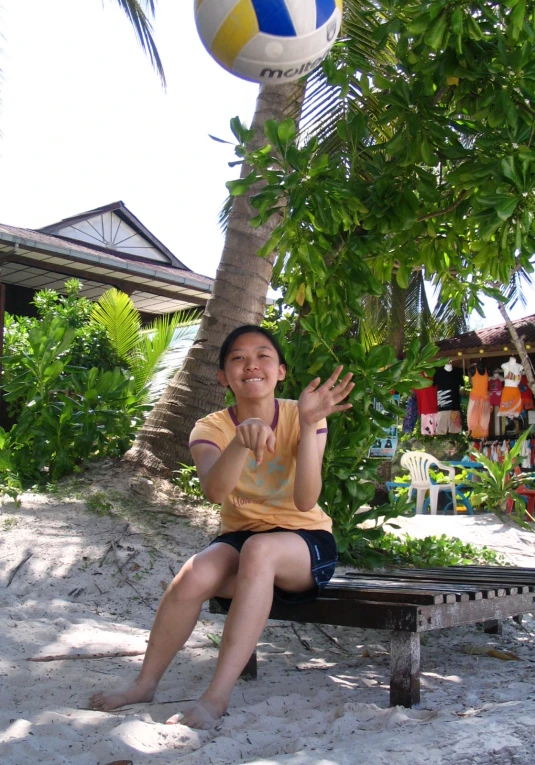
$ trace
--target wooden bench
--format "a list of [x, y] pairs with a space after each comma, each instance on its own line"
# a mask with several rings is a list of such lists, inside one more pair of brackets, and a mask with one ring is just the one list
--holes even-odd
[[[483, 622], [487, 632], [501, 632], [501, 620], [507, 617], [520, 618], [522, 614], [535, 611], [535, 569], [526, 568], [461, 566], [435, 569], [402, 569], [386, 573], [351, 573], [332, 579], [318, 599], [313, 603], [288, 606], [275, 601], [269, 618], [287, 621], [386, 630], [390, 631], [390, 706], [412, 707], [420, 702], [420, 634], [434, 630]], [[255, 679], [257, 675], [256, 651], [244, 669], [242, 676]], [[219, 603], [214, 600], [210, 602], [210, 611], [224, 613]]]

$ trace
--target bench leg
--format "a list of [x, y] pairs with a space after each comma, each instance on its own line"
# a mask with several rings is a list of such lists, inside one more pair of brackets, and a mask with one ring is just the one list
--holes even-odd
[[493, 634], [502, 635], [502, 620], [492, 620], [486, 620], [483, 624], [484, 632], [488, 634]]
[[257, 655], [255, 650], [240, 674], [240, 677], [245, 680], [257, 680]]
[[399, 705], [410, 708], [420, 703], [420, 637], [418, 633], [410, 633], [393, 631], [391, 635], [390, 645], [391, 655], [390, 684], [390, 707]]

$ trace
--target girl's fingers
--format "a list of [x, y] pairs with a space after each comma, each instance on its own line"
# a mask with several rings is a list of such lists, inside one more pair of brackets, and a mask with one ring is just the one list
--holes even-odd
[[307, 385], [303, 391], [303, 392], [308, 391], [313, 391], [317, 389], [321, 383], [321, 379], [320, 377], [316, 377]]
[[256, 444], [253, 450], [254, 452], [256, 461], [258, 465], [262, 463], [264, 455], [264, 451], [267, 445], [268, 450], [271, 451], [269, 444], [269, 434], [265, 432], [257, 433], [257, 439]]
[[273, 431], [271, 431], [271, 432], [268, 436], [268, 438], [266, 444], [267, 447], [270, 452], [273, 453], [275, 452], [276, 437]]
[[333, 387], [333, 386], [336, 382], [342, 371], [343, 367], [342, 365], [339, 365], [333, 372], [326, 381], [325, 385], [329, 385], [329, 387]]

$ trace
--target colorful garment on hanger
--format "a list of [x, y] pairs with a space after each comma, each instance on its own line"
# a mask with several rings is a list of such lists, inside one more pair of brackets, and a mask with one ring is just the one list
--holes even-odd
[[523, 409], [526, 411], [533, 410], [535, 406], [533, 394], [529, 385], [528, 380], [525, 374], [521, 378], [519, 384], [519, 389], [522, 402]]
[[502, 393], [498, 415], [502, 417], [504, 416], [509, 417], [515, 417], [521, 414], [522, 410], [522, 400], [518, 386], [511, 387], [507, 386], [507, 380]]
[[[438, 410], [437, 393], [437, 389], [435, 385], [432, 385], [426, 388], [413, 389], [417, 399], [418, 411], [420, 415], [436, 414]], [[433, 379], [429, 377], [424, 373], [422, 373], [423, 377], [430, 380]]]
[[438, 411], [460, 411], [460, 389], [463, 383], [463, 377], [462, 370], [454, 367], [449, 371], [444, 368], [437, 369], [434, 376], [434, 382], [437, 387]]
[[408, 401], [406, 413], [403, 420], [402, 428], [402, 432], [408, 434], [412, 433], [416, 424], [418, 416], [418, 407], [416, 393], [413, 391]]
[[488, 383], [489, 379], [487, 371], [482, 374], [476, 369], [471, 379], [472, 385], [472, 389], [470, 393], [467, 415], [467, 423], [468, 429], [472, 437], [477, 438], [484, 438], [488, 436], [491, 410], [490, 399], [488, 388]]
[[[498, 440], [481, 440], [473, 442], [472, 447], [493, 462], [502, 462], [504, 458], [509, 452], [516, 442], [516, 439], [505, 438]], [[521, 453], [522, 463], [522, 470], [535, 470], [535, 437], [532, 436], [524, 442]]]
[[438, 413], [431, 414], [421, 414], [421, 434], [424, 435], [432, 436], [436, 435], [437, 431], [437, 423]]
[[460, 433], [462, 430], [462, 420], [460, 411], [449, 410], [439, 412], [436, 416], [437, 420], [436, 431], [436, 435], [445, 435], [448, 433]]
[[504, 386], [503, 381], [500, 377], [494, 375], [489, 378], [488, 385], [488, 391], [490, 395], [490, 405], [493, 407], [498, 407], [500, 406], [502, 390]]
[[521, 373], [522, 367], [513, 359], [501, 365], [504, 372], [504, 387], [502, 392], [498, 416], [515, 417], [521, 414], [522, 410], [522, 401], [519, 388], [518, 386], [521, 378]]

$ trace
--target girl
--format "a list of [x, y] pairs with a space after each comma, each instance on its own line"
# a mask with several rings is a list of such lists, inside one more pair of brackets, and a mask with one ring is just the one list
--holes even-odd
[[294, 603], [314, 599], [333, 574], [337, 558], [331, 520], [317, 504], [321, 489], [321, 469], [327, 431], [325, 418], [334, 412], [349, 409], [351, 404], [343, 402], [354, 387], [349, 373], [339, 380], [342, 367], [338, 367], [322, 386], [318, 377], [303, 390], [298, 401], [275, 399], [276, 384], [286, 376], [284, 357], [274, 337], [264, 328], [248, 325], [236, 328], [225, 340], [220, 353], [218, 377], [221, 384], [231, 388], [237, 404], [197, 421], [189, 443], [203, 491], [211, 502], [221, 503], [222, 533], [209, 547], [186, 562], [163, 596], [152, 628], [142, 668], [134, 682], [121, 691], [92, 696], [92, 707], [107, 710], [151, 699], [166, 668], [194, 630], [203, 602], [216, 596], [232, 600], [223, 633], [215, 674], [207, 689], [191, 707], [167, 720], [198, 728], [212, 728], [227, 709], [233, 687], [251, 655], [266, 624], [274, 597]]

